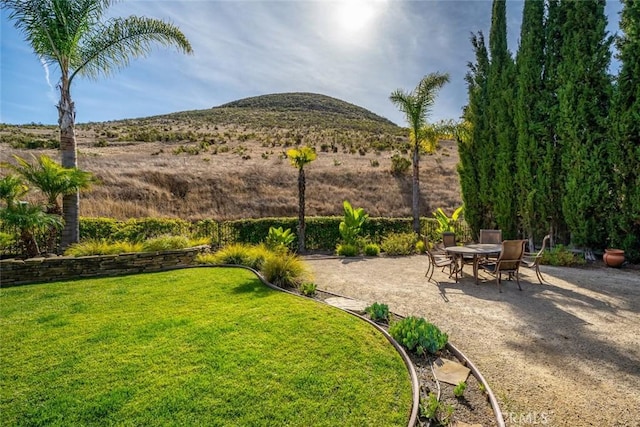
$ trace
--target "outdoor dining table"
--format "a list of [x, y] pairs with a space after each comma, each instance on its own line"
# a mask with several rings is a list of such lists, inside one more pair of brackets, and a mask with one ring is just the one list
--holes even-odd
[[463, 246], [448, 246], [443, 249], [448, 253], [454, 255], [456, 259], [460, 261], [460, 266], [459, 268], [456, 260], [456, 282], [458, 271], [462, 276], [463, 256], [473, 256], [473, 274], [475, 279], [475, 283], [478, 284], [478, 268], [479, 260], [482, 256], [495, 255], [501, 252], [502, 244], [470, 244]]

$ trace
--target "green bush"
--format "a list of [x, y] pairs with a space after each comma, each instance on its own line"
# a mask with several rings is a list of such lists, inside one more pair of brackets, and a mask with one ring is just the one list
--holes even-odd
[[298, 289], [303, 295], [308, 296], [312, 296], [316, 294], [317, 288], [316, 284], [311, 282], [304, 282], [299, 285]]
[[388, 321], [390, 317], [389, 309], [388, 305], [375, 302], [373, 304], [365, 308], [365, 313], [367, 313], [373, 321]]
[[351, 257], [353, 257], [359, 255], [359, 248], [354, 244], [349, 244], [343, 243], [345, 244], [338, 244], [336, 248], [336, 254], [340, 256]]
[[581, 265], [586, 262], [583, 257], [578, 256], [572, 252], [562, 245], [558, 245], [548, 251], [545, 251], [542, 256], [540, 262], [545, 265], [562, 266]]
[[380, 252], [380, 246], [374, 243], [368, 243], [364, 245], [363, 251], [366, 256], [378, 256]]
[[0, 251], [4, 251], [10, 249], [10, 247], [16, 243], [16, 236], [8, 233], [2, 232], [0, 232]]
[[416, 242], [416, 235], [412, 233], [400, 233], [396, 234], [391, 234], [384, 239], [381, 245], [381, 249], [388, 255], [396, 256], [397, 255], [411, 255], [414, 251], [414, 246]]
[[148, 239], [165, 235], [189, 235], [190, 229], [190, 222], [177, 219], [151, 218], [141, 218], [139, 219], [130, 219], [125, 222], [120, 224], [117, 231], [112, 235], [114, 240], [136, 241], [141, 242]]
[[423, 254], [426, 252], [426, 248], [425, 243], [423, 240], [420, 240], [416, 242], [415, 247], [415, 252], [418, 253]]
[[307, 277], [307, 272], [302, 260], [295, 255], [290, 253], [281, 254], [271, 253], [264, 261], [261, 271], [267, 281], [277, 286], [285, 288], [294, 288], [298, 287], [304, 282]]
[[423, 318], [419, 318], [410, 316], [390, 325], [389, 332], [392, 337], [410, 351], [415, 351], [416, 354], [423, 355], [427, 352], [433, 354], [444, 348], [448, 341], [448, 337], [446, 333], [442, 333], [438, 327], [428, 322]]
[[402, 175], [406, 173], [411, 166], [411, 161], [395, 153], [391, 158], [391, 173], [396, 176]]

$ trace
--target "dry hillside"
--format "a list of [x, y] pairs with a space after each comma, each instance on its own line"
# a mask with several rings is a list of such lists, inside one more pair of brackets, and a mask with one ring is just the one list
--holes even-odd
[[[371, 216], [411, 216], [411, 170], [398, 176], [391, 175], [392, 156], [399, 155], [408, 160], [407, 131], [364, 109], [326, 96], [310, 94], [278, 94], [246, 99], [215, 108], [125, 121], [81, 124], [77, 129], [79, 148], [79, 166], [96, 174], [102, 183], [82, 196], [81, 215], [121, 218], [155, 216], [195, 219], [207, 218], [224, 219], [276, 216], [295, 216], [297, 212], [297, 170], [290, 165], [284, 154], [287, 149], [301, 144], [315, 147], [319, 158], [305, 167], [307, 180], [306, 201], [307, 215], [342, 215], [342, 200], [349, 200], [355, 207], [363, 207]], [[421, 162], [421, 213], [427, 217], [439, 206], [450, 212], [462, 203], [456, 167], [458, 160], [456, 143], [442, 140], [436, 153], [423, 156]], [[55, 145], [57, 131], [55, 127], [33, 125], [17, 126], [1, 125], [0, 130], [0, 161], [9, 161], [14, 153], [24, 157], [44, 153], [59, 159], [56, 148], [25, 149], [26, 146], [46, 147]]]

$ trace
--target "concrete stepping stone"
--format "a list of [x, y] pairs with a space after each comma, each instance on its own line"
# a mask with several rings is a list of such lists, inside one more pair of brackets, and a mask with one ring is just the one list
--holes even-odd
[[364, 313], [366, 307], [370, 305], [367, 302], [358, 300], [341, 297], [330, 297], [325, 300], [326, 303], [335, 307], [354, 312], [359, 313]]

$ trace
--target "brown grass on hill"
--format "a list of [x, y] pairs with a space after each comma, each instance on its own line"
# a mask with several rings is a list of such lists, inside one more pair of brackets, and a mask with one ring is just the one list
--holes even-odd
[[[297, 171], [279, 152], [264, 158], [260, 155], [265, 151], [260, 146], [244, 142], [245, 149], [243, 156], [230, 152], [214, 154], [205, 152], [198, 155], [172, 154], [172, 144], [150, 143], [120, 146], [95, 147], [80, 143], [79, 166], [96, 174], [102, 183], [81, 196], [81, 216], [124, 218], [157, 216], [190, 219], [232, 219], [297, 215]], [[317, 160], [305, 167], [307, 181], [306, 198], [306, 212], [308, 216], [331, 215], [342, 215], [342, 201], [349, 200], [352, 205], [363, 208], [372, 216], [411, 216], [411, 172], [397, 178], [391, 174], [391, 153], [344, 154], [319, 152]], [[421, 214], [427, 216], [439, 206], [450, 212], [461, 204], [458, 175], [455, 168], [458, 160], [456, 145], [451, 141], [442, 141], [437, 154], [423, 156], [421, 163]], [[24, 157], [43, 152], [55, 158], [59, 155], [53, 150], [4, 150], [0, 156], [1, 161], [9, 160], [14, 153]]]
[[[306, 211], [307, 216], [342, 215], [342, 202], [347, 199], [354, 207], [362, 207], [372, 216], [411, 217], [411, 168], [402, 176], [391, 175], [391, 156], [397, 153], [408, 159], [406, 130], [381, 120], [350, 119], [348, 112], [359, 107], [341, 105], [339, 101], [305, 94], [304, 102], [315, 102], [322, 107], [345, 108], [344, 114], [307, 111], [282, 111], [223, 108], [179, 113], [165, 116], [116, 122], [82, 124], [76, 128], [79, 153], [78, 167], [95, 173], [102, 183], [81, 196], [81, 215], [87, 217], [109, 217], [121, 219], [137, 217], [177, 217], [185, 219], [233, 219], [298, 215], [297, 171], [285, 157], [286, 150], [299, 144], [315, 146], [319, 158], [305, 167], [307, 180]], [[436, 153], [423, 156], [421, 162], [421, 215], [428, 216], [440, 206], [449, 214], [462, 203], [456, 166], [459, 160], [455, 141], [441, 141]], [[59, 152], [51, 149], [31, 150], [12, 148], [18, 141], [23, 144], [36, 140], [56, 142], [55, 126], [2, 126], [0, 130], [0, 161], [12, 161], [13, 153], [28, 158], [43, 152], [59, 160]]]

